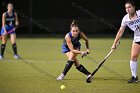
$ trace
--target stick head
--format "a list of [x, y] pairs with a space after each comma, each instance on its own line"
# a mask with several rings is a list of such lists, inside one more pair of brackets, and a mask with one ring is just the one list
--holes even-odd
[[88, 83], [91, 83], [91, 77], [90, 77], [86, 79], [87, 84]]

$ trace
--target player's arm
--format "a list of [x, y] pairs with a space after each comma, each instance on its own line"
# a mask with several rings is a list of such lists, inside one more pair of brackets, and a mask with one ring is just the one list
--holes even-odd
[[90, 52], [89, 47], [89, 43], [88, 39], [84, 33], [82, 32], [80, 32], [80, 36], [84, 41], [85, 39], [86, 50], [88, 54]]
[[19, 26], [19, 22], [18, 17], [16, 12], [14, 12], [15, 18], [15, 29]]
[[2, 27], [4, 28], [4, 32], [7, 33], [5, 26], [5, 23], [6, 13], [3, 13], [2, 18]]
[[125, 26], [121, 26], [117, 34], [113, 44], [111, 48], [111, 49], [115, 49], [116, 47], [117, 42], [118, 43], [122, 36], [124, 32], [126, 27]]
[[78, 50], [74, 49], [72, 44], [71, 39], [68, 35], [68, 33], [65, 37], [66, 42], [70, 50], [74, 53], [78, 54], [82, 54], [82, 52]]

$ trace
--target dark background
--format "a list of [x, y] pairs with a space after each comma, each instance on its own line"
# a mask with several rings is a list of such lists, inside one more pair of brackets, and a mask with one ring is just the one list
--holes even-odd
[[[124, 6], [125, 0], [3, 0], [2, 3], [2, 9], [1, 14], [7, 10], [7, 4], [8, 2], [12, 2], [14, 5], [14, 9], [18, 11], [18, 15], [20, 23], [20, 27], [16, 30], [18, 30], [17, 33], [22, 34], [52, 34], [57, 33], [64, 34], [68, 32], [69, 30], [70, 23], [71, 23], [73, 19], [75, 19], [79, 21], [80, 29], [87, 34], [102, 35], [111, 35], [116, 34], [117, 30], [109, 26], [110, 24], [117, 28], [119, 28], [121, 21], [124, 15], [126, 14]], [[87, 14], [72, 6], [72, 2], [73, 4], [74, 2], [84, 8], [91, 12], [92, 14], [97, 15], [95, 16], [99, 18], [94, 18], [94, 16], [91, 16]], [[136, 8], [139, 8], [140, 6], [140, 0], [134, 0], [135, 5], [136, 3]], [[104, 24], [104, 22], [107, 22], [107, 24]], [[102, 17], [102, 21], [101, 19]]]

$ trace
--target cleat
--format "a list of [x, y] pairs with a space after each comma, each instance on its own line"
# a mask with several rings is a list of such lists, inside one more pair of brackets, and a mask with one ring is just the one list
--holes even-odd
[[56, 79], [59, 81], [63, 80], [65, 75], [61, 73], [61, 75]]
[[18, 55], [14, 55], [15, 60], [16, 59], [20, 59], [20, 56]]
[[0, 59], [4, 59], [5, 58], [1, 55], [0, 54]]
[[131, 79], [129, 79], [127, 83], [138, 83], [139, 82], [138, 77], [134, 78], [136, 77], [132, 76]]

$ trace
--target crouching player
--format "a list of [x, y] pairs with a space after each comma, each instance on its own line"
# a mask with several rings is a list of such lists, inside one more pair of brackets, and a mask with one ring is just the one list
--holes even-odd
[[[91, 75], [91, 73], [82, 65], [78, 62], [77, 58], [76, 58], [78, 54], [82, 54], [80, 55], [85, 56], [90, 52], [89, 49], [89, 45], [88, 40], [84, 33], [79, 30], [79, 28], [78, 24], [76, 20], [73, 20], [73, 21], [70, 27], [70, 32], [65, 35], [65, 37], [62, 47], [63, 53], [65, 53], [68, 59], [68, 60], [63, 71], [59, 77], [58, 76], [57, 80], [63, 80], [70, 68], [71, 68], [74, 62], [75, 65], [77, 70], [81, 72], [87, 76], [88, 77], [92, 76]], [[83, 40], [85, 40], [86, 47], [86, 51], [80, 51], [80, 49], [81, 45], [79, 41], [82, 37]]]

